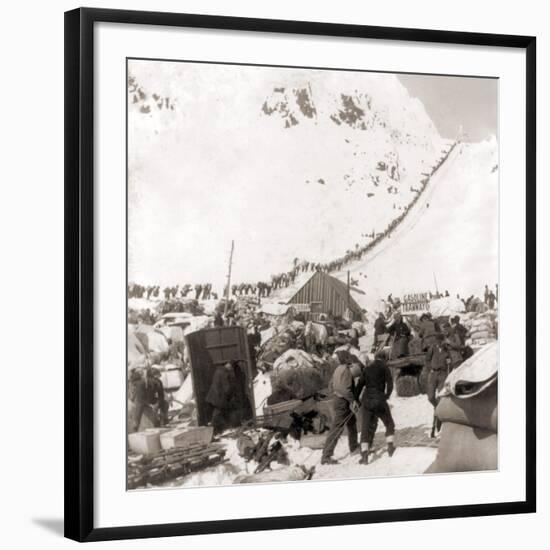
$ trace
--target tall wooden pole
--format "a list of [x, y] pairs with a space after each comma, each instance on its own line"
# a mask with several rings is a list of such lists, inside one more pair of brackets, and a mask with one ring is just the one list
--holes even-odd
[[227, 277], [226, 296], [226, 300], [224, 310], [224, 316], [226, 316], [227, 315], [228, 307], [230, 296], [230, 284], [231, 280], [232, 260], [234, 248], [234, 241], [232, 240], [231, 244], [231, 248], [229, 260], [228, 273]]
[[350, 317], [350, 321], [351, 319], [350, 300], [350, 272], [348, 269], [347, 274], [347, 306], [348, 314]]
[[438, 289], [437, 281], [435, 273], [435, 271], [433, 271], [433, 274], [436, 291], [436, 294], [439, 294]]

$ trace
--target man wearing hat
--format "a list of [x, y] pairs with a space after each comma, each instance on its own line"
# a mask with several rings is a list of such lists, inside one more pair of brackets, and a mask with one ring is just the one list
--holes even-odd
[[322, 456], [321, 464], [339, 464], [332, 457], [339, 438], [347, 426], [348, 438], [350, 454], [359, 449], [356, 418], [355, 416], [359, 409], [355, 383], [354, 379], [361, 374], [361, 366], [358, 362], [354, 362], [354, 356], [344, 351], [338, 351], [336, 354], [340, 363], [336, 368], [331, 379], [329, 387], [333, 394], [333, 421], [331, 429], [328, 434]]
[[456, 315], [451, 318], [451, 329], [453, 333], [457, 335], [459, 340], [462, 346], [464, 347], [468, 331], [465, 326], [460, 323], [460, 316]]
[[394, 336], [394, 341], [392, 347], [392, 358], [396, 358], [403, 357], [408, 355], [408, 344], [411, 334], [410, 329], [403, 319], [401, 313], [396, 312], [394, 316], [394, 321], [388, 330], [389, 334]]
[[419, 335], [422, 339], [422, 350], [427, 351], [437, 340], [436, 336], [439, 331], [439, 328], [429, 313], [423, 313], [420, 318], [419, 331]]
[[448, 345], [444, 341], [444, 334], [440, 333], [436, 334], [437, 340], [430, 348], [427, 353], [425, 359], [425, 365], [430, 369], [427, 381], [427, 397], [431, 404], [436, 408], [438, 401], [436, 396], [436, 392], [442, 389], [445, 381], [452, 367], [452, 360]]
[[383, 354], [377, 354], [376, 358], [362, 372], [357, 388], [359, 395], [364, 388], [361, 400], [362, 410], [361, 441], [361, 464], [368, 464], [368, 458], [369, 450], [372, 445], [378, 421], [380, 418], [386, 429], [385, 433], [388, 453], [391, 458], [395, 450], [394, 441], [395, 425], [390, 408], [387, 402], [393, 390], [393, 380], [391, 372], [387, 365]]

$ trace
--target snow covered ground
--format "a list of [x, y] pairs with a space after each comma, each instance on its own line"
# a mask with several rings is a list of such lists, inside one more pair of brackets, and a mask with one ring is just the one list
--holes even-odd
[[[289, 437], [285, 445], [291, 465], [300, 465], [308, 468], [315, 467], [315, 472], [312, 479], [325, 479], [379, 477], [398, 475], [418, 475], [423, 473], [435, 459], [437, 451], [437, 439], [432, 440], [429, 436], [433, 418], [433, 409], [425, 395], [408, 398], [400, 398], [393, 395], [389, 402], [396, 425], [395, 441], [397, 450], [391, 459], [385, 451], [384, 426], [379, 423], [373, 447], [375, 451], [369, 465], [359, 465], [360, 454], [350, 455], [345, 434], [340, 438], [333, 457], [341, 463], [337, 465], [321, 465], [321, 450], [313, 450], [307, 447], [301, 447], [299, 442]], [[227, 450], [226, 457], [229, 461], [224, 464], [204, 470], [169, 483], [165, 486], [176, 487], [215, 486], [232, 484], [239, 474], [252, 473], [257, 465], [254, 461], [247, 463], [238, 453], [235, 439], [221, 439]], [[272, 470], [281, 469], [285, 467], [272, 462]]]

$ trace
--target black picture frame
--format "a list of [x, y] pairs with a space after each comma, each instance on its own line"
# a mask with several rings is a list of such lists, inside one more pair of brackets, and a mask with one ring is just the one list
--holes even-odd
[[[65, 536], [78, 541], [93, 541], [327, 526], [536, 512], [536, 167], [536, 37], [308, 22], [136, 11], [81, 8], [65, 13]], [[524, 49], [526, 54], [526, 203], [527, 213], [526, 242], [526, 332], [526, 497], [524, 501], [469, 505], [277, 517], [104, 528], [94, 528], [93, 416], [94, 306], [94, 229], [93, 154], [94, 24], [98, 22], [282, 33], [500, 47]]]

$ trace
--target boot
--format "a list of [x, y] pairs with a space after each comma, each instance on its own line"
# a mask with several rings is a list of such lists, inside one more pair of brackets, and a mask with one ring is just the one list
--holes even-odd
[[395, 447], [394, 442], [388, 442], [387, 446], [387, 450], [389, 457], [392, 457], [395, 451]]
[[339, 462], [331, 457], [326, 457], [328, 458], [322, 458], [321, 463], [323, 465], [334, 465], [339, 464]]
[[350, 455], [353, 456], [359, 453], [360, 449], [360, 445], [358, 444], [356, 445], [351, 447], [350, 450]]
[[359, 464], [366, 465], [368, 464], [368, 451], [362, 451], [361, 454], [361, 458], [359, 462]]

